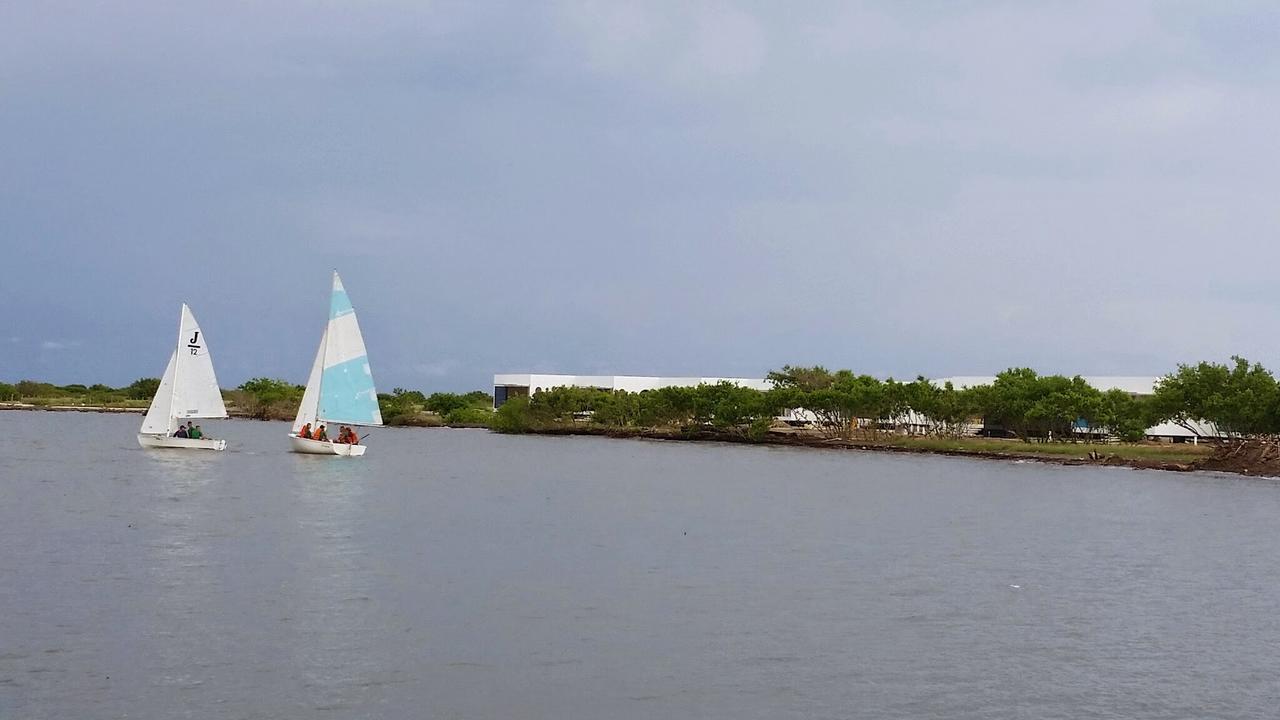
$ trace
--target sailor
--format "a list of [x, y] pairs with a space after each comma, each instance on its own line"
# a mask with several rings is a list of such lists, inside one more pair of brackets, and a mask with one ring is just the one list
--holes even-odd
[[189, 438], [189, 432], [186, 425], [180, 424], [178, 430], [174, 433], [173, 437], [182, 438]]
[[311, 427], [311, 423], [307, 422], [298, 432], [298, 437], [306, 439], [310, 439], [312, 436]]
[[322, 424], [317, 429], [312, 439], [319, 441], [329, 441], [326, 433], [326, 426]]

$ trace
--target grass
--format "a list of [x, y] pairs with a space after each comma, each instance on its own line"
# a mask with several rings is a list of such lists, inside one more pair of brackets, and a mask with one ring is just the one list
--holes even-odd
[[43, 397], [26, 397], [11, 401], [41, 407], [52, 407], [119, 408], [145, 409], [149, 406], [150, 400], [139, 400], [124, 398], [96, 398], [83, 396]]
[[922, 450], [959, 453], [970, 452], [995, 453], [1027, 457], [1074, 458], [1085, 459], [1090, 452], [1132, 460], [1154, 460], [1176, 463], [1186, 463], [1206, 457], [1212, 452], [1212, 447], [1204, 445], [1143, 443], [1097, 444], [1069, 443], [1027, 443], [1017, 440], [986, 438], [897, 437], [887, 440], [887, 444]]

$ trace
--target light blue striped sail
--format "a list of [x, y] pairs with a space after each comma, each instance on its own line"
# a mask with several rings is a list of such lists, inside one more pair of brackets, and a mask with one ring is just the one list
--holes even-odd
[[354, 309], [337, 273], [334, 272], [329, 318], [322, 350], [323, 358], [320, 377], [316, 418], [322, 422], [362, 425], [381, 425], [382, 421], [374, 383], [365, 346]]

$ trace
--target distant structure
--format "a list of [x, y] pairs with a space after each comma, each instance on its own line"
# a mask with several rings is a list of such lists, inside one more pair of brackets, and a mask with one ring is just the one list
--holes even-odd
[[[1152, 395], [1160, 378], [1151, 376], [1082, 376], [1083, 380], [1092, 387], [1104, 393], [1117, 388], [1135, 397], [1148, 396]], [[964, 389], [977, 386], [990, 385], [996, 381], [996, 376], [956, 376], [930, 380], [935, 385], [941, 387], [949, 382], [957, 389]]]
[[[512, 397], [528, 396], [557, 387], [581, 387], [638, 392], [666, 387], [695, 387], [699, 385], [724, 382], [764, 391], [774, 386], [766, 379], [710, 377], [605, 376], [553, 374], [494, 374], [493, 406], [495, 410]], [[1157, 384], [1161, 378], [1153, 376], [1082, 376], [1086, 383], [1102, 392], [1119, 389], [1135, 397], [1153, 396]], [[1171, 442], [1194, 442], [1198, 434], [1180, 425], [1166, 422], [1147, 429], [1146, 437]], [[932, 383], [940, 387], [949, 382], [956, 390], [995, 383], [996, 376], [956, 376], [933, 379]], [[813, 415], [802, 409], [788, 411], [778, 419], [794, 424], [814, 421]], [[1218, 430], [1211, 424], [1194, 423], [1188, 423], [1199, 431], [1198, 436], [1209, 438], [1220, 436]], [[974, 430], [983, 429], [979, 424]]]
[[666, 387], [695, 387], [702, 384], [711, 385], [724, 382], [763, 391], [771, 388], [772, 384], [763, 379], [708, 377], [603, 376], [551, 374], [494, 374], [494, 409], [498, 408], [510, 398], [530, 395], [557, 387], [584, 387], [608, 390], [624, 390], [630, 392], [638, 392]]
[[[1152, 376], [1081, 376], [1087, 384], [1104, 393], [1113, 390], [1121, 390], [1136, 398], [1152, 396], [1161, 377]], [[1212, 438], [1222, 435], [1214, 425], [1207, 423], [1187, 423], [1200, 432], [1193, 432], [1187, 428], [1171, 422], [1166, 422], [1148, 428], [1145, 433], [1148, 438], [1173, 442], [1194, 442], [1197, 437]], [[996, 376], [958, 376], [930, 380], [933, 384], [940, 387], [949, 382], [957, 389], [994, 384]]]

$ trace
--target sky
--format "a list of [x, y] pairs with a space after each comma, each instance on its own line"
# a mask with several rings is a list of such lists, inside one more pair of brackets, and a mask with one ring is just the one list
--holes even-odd
[[1280, 201], [1280, 7], [1264, 2], [640, 2], [196, 2], [180, 3], [0, 2], [0, 379], [119, 384], [162, 372], [176, 337], [180, 302], [190, 303], [205, 332], [223, 387], [260, 375], [304, 382], [326, 318], [330, 270], [337, 268], [358, 311], [379, 389], [488, 389], [496, 372], [759, 377], [782, 364], [819, 364], [892, 378], [994, 373], [1012, 365], [1070, 374], [1159, 375], [1182, 363], [1242, 356], [1280, 368]]

